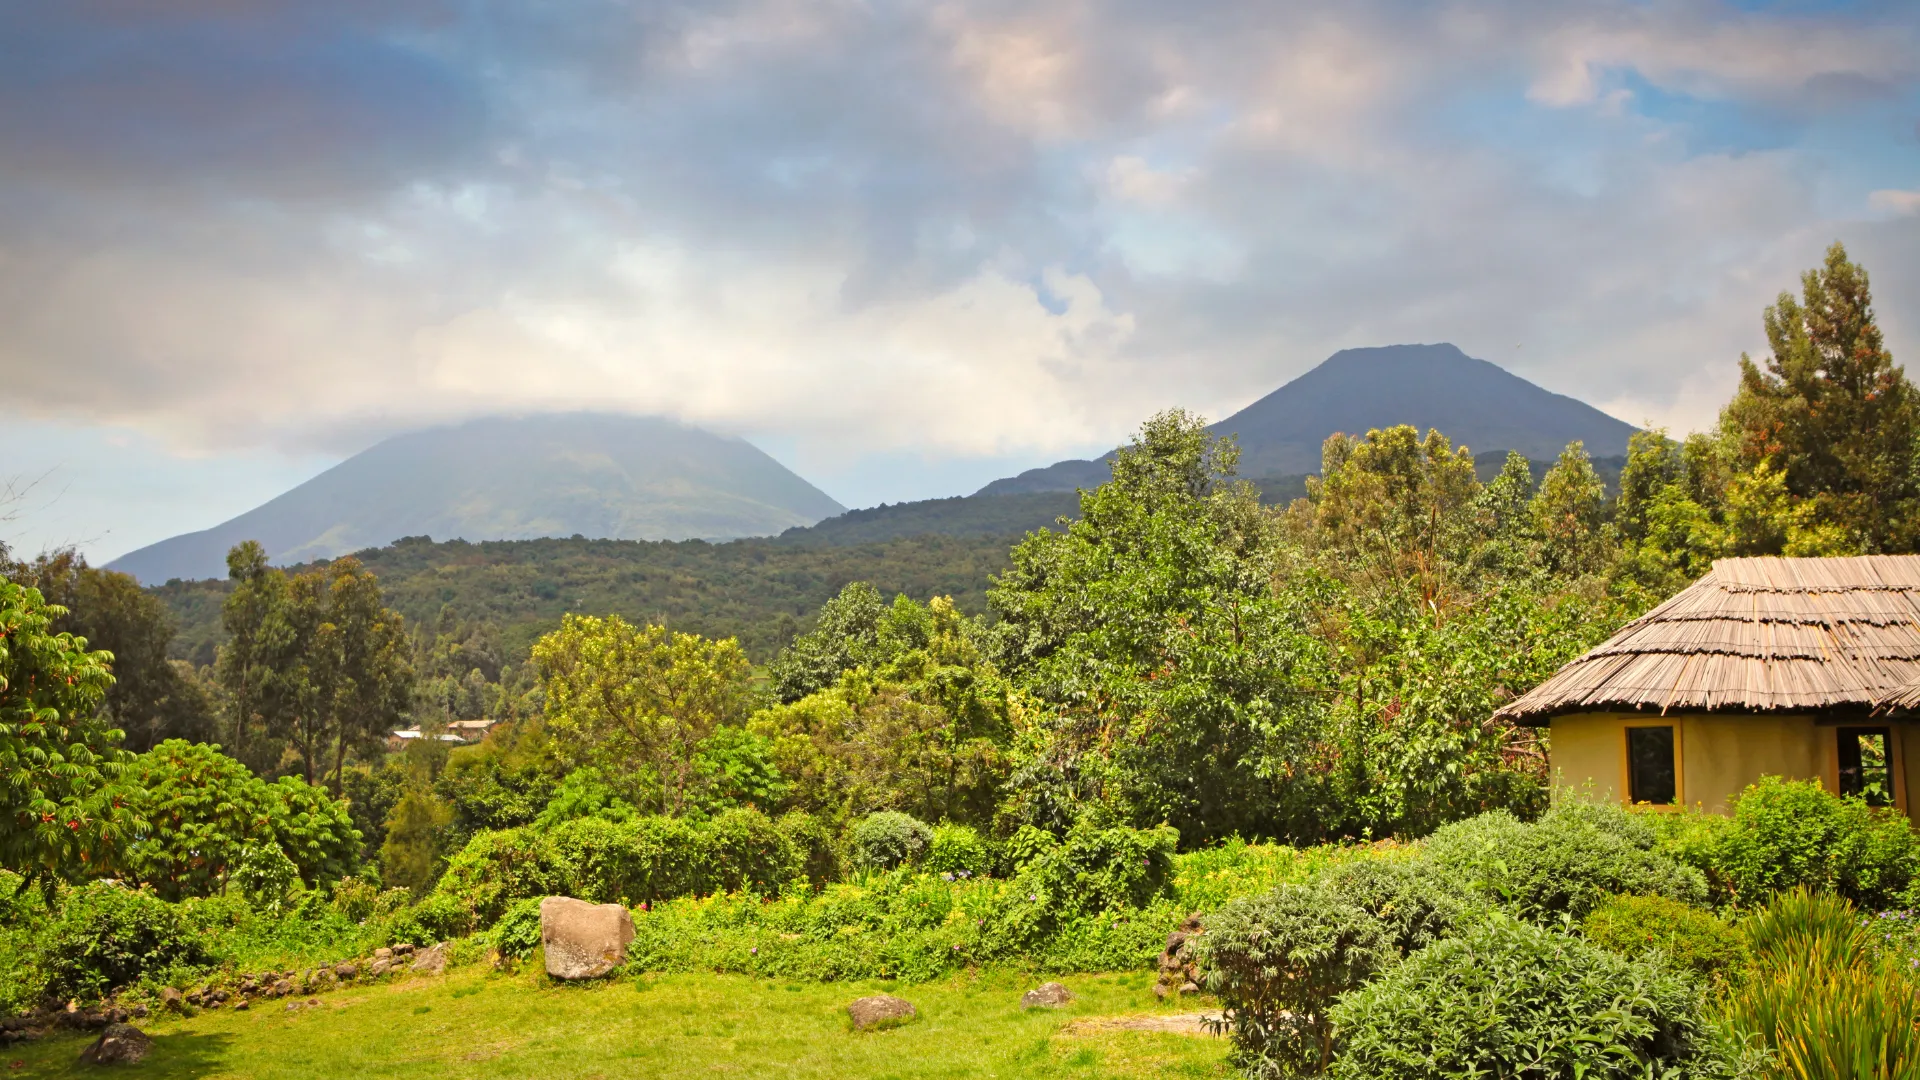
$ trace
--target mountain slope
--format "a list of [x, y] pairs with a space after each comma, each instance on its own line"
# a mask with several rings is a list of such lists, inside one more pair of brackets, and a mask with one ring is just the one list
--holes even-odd
[[[1238, 436], [1242, 451], [1240, 473], [1245, 476], [1278, 476], [1319, 472], [1321, 444], [1335, 431], [1355, 434], [1404, 423], [1424, 430], [1434, 428], [1478, 454], [1516, 450], [1534, 462], [1553, 461], [1569, 441], [1582, 440], [1594, 458], [1623, 456], [1633, 427], [1573, 398], [1552, 393], [1489, 362], [1469, 357], [1449, 343], [1341, 350], [1320, 365], [1211, 427], [1216, 434]], [[1106, 461], [1069, 460], [990, 483], [979, 494], [1027, 493], [1092, 486], [1106, 479]]]
[[390, 438], [247, 513], [205, 531], [178, 536], [128, 554], [109, 565], [147, 582], [223, 576], [226, 550], [244, 539], [259, 539], [277, 564], [327, 558], [413, 536], [480, 541], [562, 536], [643, 540], [722, 539], [772, 534], [843, 512], [843, 507], [751, 444], [666, 420], [595, 414], [568, 414], [482, 420]]

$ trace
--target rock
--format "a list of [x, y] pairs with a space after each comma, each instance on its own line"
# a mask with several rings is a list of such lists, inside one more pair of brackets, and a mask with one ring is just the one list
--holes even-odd
[[1021, 1000], [1022, 1007], [1026, 1009], [1039, 1008], [1057, 1008], [1074, 1000], [1074, 995], [1063, 985], [1057, 982], [1048, 982], [1024, 994]]
[[1154, 984], [1153, 992], [1157, 998], [1165, 1000], [1172, 992], [1164, 982]]
[[621, 904], [590, 904], [574, 898], [552, 896], [542, 899], [540, 907], [542, 941], [548, 976], [565, 980], [591, 979], [605, 975], [626, 961], [626, 949], [635, 934], [631, 913]]
[[393, 949], [385, 947], [375, 949], [373, 955], [374, 961], [385, 960], [391, 960], [394, 955]]
[[387, 957], [377, 957], [368, 968], [368, 976], [375, 978], [383, 976], [389, 972], [393, 965], [391, 959]]
[[128, 1009], [118, 1006], [114, 1006], [106, 1009], [103, 1015], [108, 1024], [126, 1024], [131, 1018], [131, 1014]]
[[882, 1029], [900, 1025], [917, 1016], [914, 1005], [904, 1000], [885, 994], [860, 998], [848, 1005], [847, 1010], [856, 1030]]
[[1190, 994], [1196, 994], [1201, 992], [1201, 988], [1197, 983], [1189, 981], [1181, 985], [1178, 992], [1183, 995]]
[[415, 946], [409, 943], [401, 943], [392, 947], [392, 952], [394, 956], [398, 957], [410, 955], [415, 951]]
[[451, 942], [442, 942], [417, 953], [408, 970], [413, 973], [435, 975], [444, 973], [448, 965], [451, 946]]
[[96, 1040], [80, 1053], [80, 1063], [94, 1065], [134, 1064], [145, 1058], [152, 1048], [152, 1040], [138, 1029], [128, 1024], [121, 1023], [108, 1026]]
[[132, 1017], [144, 1019], [149, 1015], [149, 1009], [147, 1005], [143, 1003], [136, 1003], [132, 1010]]
[[236, 1011], [246, 1011], [250, 1009], [250, 1000], [242, 996], [236, 1001], [232, 1007]]
[[295, 992], [295, 984], [291, 979], [283, 978], [273, 984], [269, 993], [276, 998], [285, 997]]
[[334, 967], [333, 972], [337, 978], [343, 981], [349, 981], [355, 978], [358, 973], [357, 965], [350, 963], [342, 963]]

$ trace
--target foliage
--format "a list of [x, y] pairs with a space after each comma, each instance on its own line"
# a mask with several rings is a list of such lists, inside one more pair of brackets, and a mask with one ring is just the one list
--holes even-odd
[[721, 726], [744, 722], [750, 705], [749, 665], [736, 640], [714, 641], [652, 625], [637, 628], [620, 618], [567, 615], [558, 629], [540, 639], [531, 653], [544, 683], [547, 728], [553, 735], [557, 752], [569, 766], [596, 765], [636, 805], [655, 812], [682, 813], [699, 804], [702, 777], [698, 765], [700, 745]]
[[1234, 1062], [1255, 1078], [1321, 1074], [1333, 1059], [1333, 1031], [1329, 1012], [1338, 997], [1363, 985], [1396, 959], [1395, 949], [1379, 919], [1325, 890], [1307, 886], [1284, 886], [1266, 895], [1233, 901], [1208, 918], [1206, 933], [1197, 938], [1199, 961], [1205, 973], [1205, 985], [1232, 1014], [1224, 1025], [1234, 1041]]
[[756, 810], [739, 808], [705, 822], [657, 815], [616, 822], [602, 817], [574, 818], [547, 830], [526, 828], [480, 833], [451, 859], [430, 900], [441, 897], [464, 911], [476, 926], [491, 926], [515, 900], [548, 895], [570, 895], [593, 903], [619, 902], [634, 906], [676, 897], [742, 890], [769, 896], [804, 877], [816, 858], [805, 817], [771, 820]]
[[599, 817], [615, 821], [631, 820], [638, 812], [632, 805], [620, 797], [598, 769], [588, 766], [571, 771], [561, 780], [552, 797], [532, 824], [537, 829], [548, 830], [576, 818]]
[[53, 623], [67, 612], [45, 602], [39, 591], [0, 577], [0, 867], [40, 881], [65, 878], [105, 866], [112, 858], [123, 827], [114, 810], [121, 794], [113, 784], [124, 756], [117, 748], [121, 735], [96, 718], [96, 711], [112, 683], [110, 654], [89, 650], [87, 640], [53, 630]]
[[438, 877], [442, 864], [440, 837], [451, 821], [451, 810], [429, 792], [418, 788], [409, 788], [395, 805], [384, 824], [385, 837], [380, 849], [380, 863], [385, 881], [420, 894], [430, 889]]
[[988, 846], [976, 830], [966, 825], [944, 824], [933, 828], [923, 865], [929, 873], [954, 874], [961, 877], [976, 876], [988, 873], [993, 861]]
[[1833, 524], [1864, 551], [1912, 551], [1920, 523], [1915, 517], [1920, 478], [1916, 473], [1916, 431], [1920, 429], [1920, 402], [1901, 368], [1896, 365], [1874, 320], [1868, 277], [1837, 241], [1828, 251], [1823, 265], [1803, 274], [1801, 299], [1783, 291], [1763, 319], [1772, 354], [1758, 363], [1742, 355], [1740, 387], [1720, 418], [1723, 432], [1734, 447], [1738, 468], [1749, 469], [1763, 464], [1780, 473], [1788, 499], [1807, 502], [1817, 520]]
[[249, 902], [270, 911], [278, 911], [283, 908], [300, 882], [298, 869], [276, 842], [267, 840], [244, 845], [230, 875], [230, 881]]
[[488, 942], [501, 957], [512, 959], [524, 959], [543, 944], [540, 910], [542, 898], [531, 897], [512, 903], [488, 933]]
[[1462, 883], [1527, 919], [1545, 923], [1564, 915], [1579, 919], [1614, 894], [1654, 895], [1691, 903], [1705, 902], [1707, 891], [1703, 875], [1657, 850], [1658, 832], [1624, 808], [1575, 802], [1555, 807], [1536, 824], [1526, 824], [1500, 811], [1438, 829], [1426, 842], [1424, 856]]
[[1758, 1036], [1776, 1056], [1771, 1075], [1792, 1080], [1857, 1080], [1920, 1077], [1920, 996], [1906, 973], [1875, 958], [1870, 937], [1852, 905], [1842, 898], [1801, 889], [1779, 893], [1744, 925], [1759, 970], [1733, 994], [1728, 1004], [1729, 1017], [1738, 1028]]
[[212, 702], [192, 668], [169, 661], [168, 649], [175, 632], [166, 607], [129, 575], [93, 567], [76, 550], [68, 549], [42, 555], [11, 574], [20, 583], [38, 588], [47, 603], [67, 610], [55, 620], [52, 629], [86, 639], [90, 648], [111, 654], [110, 669], [114, 680], [105, 695], [102, 717], [107, 726], [125, 731], [127, 749], [141, 752], [168, 738], [203, 740], [213, 738]]
[[879, 647], [878, 626], [887, 609], [879, 591], [865, 581], [853, 581], [819, 609], [813, 628], [790, 643], [767, 667], [772, 694], [782, 703], [791, 703], [834, 685], [846, 671], [875, 662]]
[[1376, 858], [1351, 860], [1329, 870], [1318, 882], [1334, 900], [1359, 908], [1380, 921], [1390, 943], [1403, 956], [1448, 936], [1479, 913], [1485, 902], [1462, 889], [1459, 882], [1427, 860], [1411, 858]]
[[35, 944], [35, 965], [44, 981], [44, 994], [49, 1001], [96, 1000], [112, 990], [132, 984], [146, 976], [206, 963], [209, 958], [201, 937], [180, 909], [147, 892], [104, 881], [64, 893], [54, 916]]
[[310, 887], [332, 882], [350, 871], [357, 860], [359, 838], [345, 805], [294, 776], [269, 784], [212, 745], [169, 740], [132, 759], [125, 772], [131, 817], [138, 822], [123, 859], [126, 875], [170, 899], [219, 891], [249, 843], [276, 844]]
[[1573, 937], [1514, 920], [1495, 918], [1425, 949], [1341, 1001], [1330, 1011], [1339, 1045], [1332, 1072], [1339, 1080], [1380, 1080], [1483, 1077], [1700, 1078], [1751, 1075], [1752, 1065], [1714, 1029], [1690, 983], [1654, 964], [1620, 957]]
[[234, 757], [260, 765], [273, 765], [277, 747], [292, 747], [308, 784], [331, 772], [336, 793], [341, 791], [346, 754], [381, 741], [411, 705], [412, 673], [408, 665], [409, 645], [401, 616], [385, 608], [377, 579], [350, 556], [307, 572], [290, 575], [267, 565], [264, 550], [250, 540], [233, 548], [227, 559], [234, 588], [224, 604], [223, 619], [229, 636], [217, 669], [230, 704]]
[[934, 835], [932, 829], [923, 822], [907, 814], [891, 811], [882, 811], [866, 816], [851, 830], [848, 841], [852, 862], [857, 867], [874, 870], [888, 870], [918, 865], [922, 860]]
[[1600, 947], [1630, 958], [1658, 957], [1667, 966], [1711, 978], [1727, 978], [1738, 972], [1748, 960], [1745, 942], [1740, 932], [1712, 913], [1670, 898], [1655, 896], [1615, 896], [1604, 901], [1587, 914], [1581, 926], [1587, 939]]
[[701, 812], [715, 812], [738, 806], [769, 808], [781, 805], [792, 786], [782, 776], [775, 760], [776, 754], [773, 740], [761, 732], [737, 726], [721, 726], [699, 744], [696, 767], [700, 775], [703, 794]]
[[1038, 852], [1020, 868], [1014, 883], [1025, 884], [1041, 893], [1054, 908], [1066, 913], [1085, 914], [1146, 907], [1169, 888], [1179, 836], [1170, 826], [1143, 830], [1124, 827], [1098, 828], [1083, 823], [1067, 834], [1061, 842]]
[[1831, 891], [1874, 910], [1891, 906], [1915, 880], [1920, 867], [1920, 839], [1899, 813], [1872, 807], [1859, 798], [1837, 796], [1825, 791], [1818, 781], [1796, 782], [1765, 776], [1744, 791], [1735, 804], [1732, 825], [1719, 831], [1709, 849], [1698, 853], [1721, 895], [1735, 903], [1761, 904], [1770, 893], [1800, 887]]

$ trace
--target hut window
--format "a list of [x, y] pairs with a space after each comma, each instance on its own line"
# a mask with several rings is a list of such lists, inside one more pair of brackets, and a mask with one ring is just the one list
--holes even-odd
[[1843, 727], [1838, 729], [1838, 744], [1839, 788], [1842, 795], [1859, 796], [1871, 805], [1888, 806], [1893, 804], [1893, 780], [1890, 762], [1890, 734], [1888, 728], [1859, 728]]
[[1674, 730], [1671, 726], [1628, 728], [1626, 732], [1630, 797], [1632, 802], [1665, 805], [1675, 802], [1678, 794]]

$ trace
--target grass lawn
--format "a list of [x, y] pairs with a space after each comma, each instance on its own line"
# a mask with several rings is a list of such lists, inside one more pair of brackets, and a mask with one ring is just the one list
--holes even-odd
[[[1003, 971], [962, 975], [932, 983], [788, 983], [722, 975], [665, 975], [583, 986], [552, 985], [538, 972], [504, 977], [469, 968], [439, 979], [420, 979], [321, 995], [320, 1004], [289, 1011], [283, 1002], [263, 1001], [245, 1013], [227, 1010], [140, 1025], [155, 1038], [155, 1050], [140, 1067], [112, 1070], [128, 1076], [260, 1078], [575, 1078], [780, 1077], [784, 1078], [1033, 1077], [1219, 1077], [1228, 1075], [1225, 1040], [1072, 1022], [1077, 1019], [1196, 1011], [1210, 1006], [1159, 1004], [1150, 992], [1151, 976], [1140, 972], [1063, 978], [1079, 1000], [1059, 1010], [1020, 1010], [1019, 995], [1041, 980]], [[101, 1076], [75, 1062], [92, 1035], [61, 1035], [3, 1050], [7, 1077]], [[916, 1004], [918, 1019], [891, 1031], [852, 1032], [843, 1006], [858, 996], [889, 991]]]

